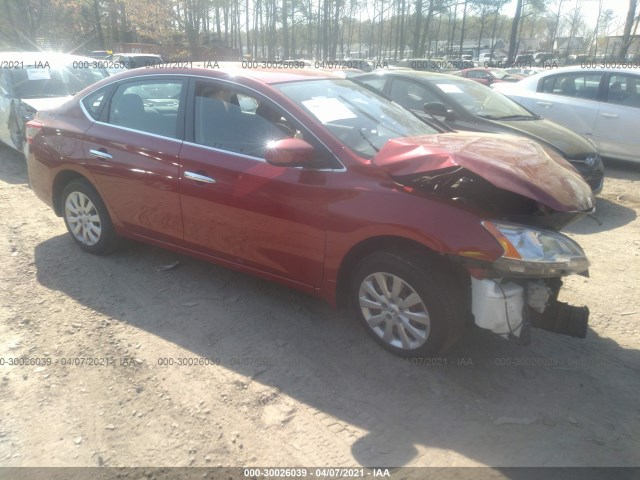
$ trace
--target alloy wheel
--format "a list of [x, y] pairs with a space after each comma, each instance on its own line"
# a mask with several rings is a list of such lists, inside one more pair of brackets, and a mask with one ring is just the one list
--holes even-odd
[[366, 323], [372, 331], [386, 343], [391, 346], [405, 350], [413, 350], [424, 345], [429, 336], [431, 323], [429, 313], [423, 301], [414, 288], [401, 278], [393, 274], [382, 272], [376, 272], [367, 276], [362, 282], [359, 289], [359, 305]]
[[65, 203], [65, 215], [70, 231], [79, 242], [85, 245], [90, 246], [96, 245], [100, 240], [102, 232], [102, 222], [95, 206], [88, 196], [81, 192], [73, 191], [67, 197]]

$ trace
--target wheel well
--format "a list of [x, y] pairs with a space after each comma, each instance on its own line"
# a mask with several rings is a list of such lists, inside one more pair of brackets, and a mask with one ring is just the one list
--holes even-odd
[[84, 176], [74, 171], [65, 170], [59, 173], [54, 180], [52, 191], [52, 199], [54, 210], [57, 216], [62, 216], [62, 205], [61, 198], [62, 192], [68, 183], [76, 179], [83, 179], [88, 181]]
[[437, 253], [420, 243], [402, 237], [384, 236], [367, 239], [356, 245], [347, 253], [340, 266], [337, 281], [337, 302], [340, 307], [347, 306], [350, 275], [360, 260], [370, 254], [383, 251], [390, 252], [396, 252], [403, 255], [421, 256], [433, 263], [446, 267], [446, 271], [450, 273], [453, 279], [459, 286], [461, 290], [470, 285], [469, 273], [460, 265]]

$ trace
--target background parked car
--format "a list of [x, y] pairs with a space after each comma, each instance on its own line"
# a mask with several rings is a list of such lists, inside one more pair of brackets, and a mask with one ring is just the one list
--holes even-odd
[[112, 52], [104, 50], [97, 50], [87, 53], [85, 56], [97, 59], [105, 59], [109, 58], [112, 54]]
[[558, 62], [553, 53], [545, 52], [539, 52], [533, 55], [535, 64], [539, 66], [549, 65], [553, 65]]
[[520, 67], [530, 67], [536, 64], [536, 60], [535, 59], [534, 54], [520, 54], [515, 57], [513, 66]]
[[426, 116], [425, 104], [429, 113], [442, 118], [446, 125], [454, 130], [477, 131], [496, 133], [500, 132], [527, 136], [557, 151], [577, 169], [596, 194], [602, 190], [604, 168], [600, 156], [592, 143], [564, 127], [535, 115], [508, 98], [470, 80], [448, 75], [429, 72], [417, 72], [409, 70], [360, 75], [352, 79], [382, 91], [388, 97], [422, 117]]
[[504, 82], [516, 82], [524, 78], [524, 75], [515, 74], [511, 74], [500, 68], [468, 68], [452, 74], [470, 79], [487, 86], [497, 83]]
[[495, 54], [487, 53], [480, 53], [478, 57], [478, 61], [481, 62], [488, 62], [494, 60], [495, 60], [496, 56]]
[[450, 61], [442, 58], [406, 58], [397, 62], [396, 67], [404, 67], [422, 71], [436, 71], [440, 72], [445, 71], [451, 71], [455, 70]]
[[505, 71], [512, 75], [517, 74], [525, 76], [529, 76], [541, 73], [548, 70], [541, 67], [532, 67], [528, 68], [506, 68]]
[[640, 120], [640, 73], [637, 69], [621, 68], [584, 68], [578, 65], [555, 69], [530, 77], [512, 85], [494, 85], [495, 89], [511, 98], [533, 112], [558, 123], [592, 140], [603, 157], [609, 157], [640, 162], [640, 136], [637, 131]]
[[106, 69], [95, 66], [95, 58], [47, 52], [0, 52], [0, 64], [5, 68], [0, 68], [0, 141], [20, 151], [26, 148], [25, 125], [38, 111], [59, 106], [80, 90], [108, 76]]
[[136, 53], [115, 53], [108, 57], [107, 68], [108, 71], [111, 75], [122, 72], [121, 71], [135, 68], [148, 67], [159, 65], [164, 63], [160, 55]]
[[[444, 350], [458, 338], [469, 320], [508, 338], [527, 340], [529, 324], [583, 338], [587, 331], [587, 310], [558, 305], [559, 277], [587, 272], [589, 263], [582, 249], [572, 240], [556, 231], [593, 210], [593, 195], [587, 184], [555, 153], [528, 139], [471, 132], [438, 134], [405, 109], [357, 83], [320, 72], [187, 69], [169, 76], [150, 69], [135, 69], [100, 82], [60, 110], [42, 113], [28, 124], [30, 184], [37, 195], [63, 217], [72, 240], [89, 253], [105, 253], [114, 247], [118, 236], [137, 238], [288, 285], [321, 297], [333, 304], [351, 303], [368, 333], [388, 350], [403, 356], [427, 355]], [[535, 299], [524, 292], [537, 291]]]

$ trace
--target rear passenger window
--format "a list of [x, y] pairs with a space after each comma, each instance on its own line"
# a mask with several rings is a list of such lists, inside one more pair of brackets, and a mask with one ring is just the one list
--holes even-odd
[[112, 98], [109, 111], [108, 123], [140, 131], [173, 138], [178, 138], [178, 126], [177, 122], [183, 83], [178, 81], [141, 81], [122, 84], [116, 90]]
[[544, 93], [580, 98], [591, 100], [596, 100], [598, 95], [599, 88], [603, 73], [570, 73], [564, 74], [549, 76], [541, 80], [539, 90]]

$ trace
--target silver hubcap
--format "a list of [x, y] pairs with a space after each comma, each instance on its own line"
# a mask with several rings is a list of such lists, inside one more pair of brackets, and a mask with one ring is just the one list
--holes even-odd
[[427, 341], [430, 331], [430, 319], [429, 314], [421, 298], [411, 286], [398, 276], [389, 273], [377, 272], [366, 277], [359, 288], [359, 304], [365, 320], [374, 333], [389, 345], [406, 350], [412, 350], [420, 347]]
[[101, 235], [101, 222], [97, 211], [94, 205], [86, 195], [80, 192], [72, 192], [67, 198], [65, 204], [65, 216], [71, 232], [78, 241], [87, 246], [93, 246], [99, 242]]

